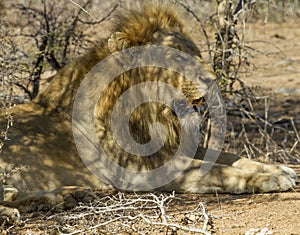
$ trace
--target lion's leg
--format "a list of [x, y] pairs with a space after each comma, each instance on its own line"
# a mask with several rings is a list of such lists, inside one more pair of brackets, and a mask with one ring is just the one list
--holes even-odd
[[218, 163], [216, 164], [230, 165], [230, 166], [234, 164], [236, 162], [241, 159], [241, 157], [235, 154], [230, 153], [222, 151], [218, 151], [211, 149], [204, 148], [202, 147], [198, 147], [197, 151], [194, 158], [197, 159], [207, 161], [212, 161]]
[[1, 205], [0, 206], [0, 224], [1, 224], [5, 221], [9, 222], [10, 223], [18, 223], [20, 220], [20, 215], [19, 211], [15, 208], [6, 207]]
[[[263, 173], [250, 171], [232, 166], [217, 164], [212, 164], [197, 160], [193, 160], [189, 168], [172, 182], [164, 187], [164, 189], [171, 189], [176, 191], [200, 193], [222, 192], [233, 193], [244, 193], [263, 192], [286, 191], [294, 187], [296, 182], [294, 178], [287, 174], [275, 173]], [[203, 175], [203, 171], [200, 169], [212, 167], [207, 173]]]
[[209, 161], [216, 159], [215, 163], [219, 164], [231, 166], [235, 167], [239, 169], [255, 172], [274, 174], [274, 175], [279, 174], [284, 174], [289, 175], [292, 179], [297, 180], [297, 175], [294, 170], [288, 167], [284, 166], [267, 163], [263, 163], [259, 162], [246, 158], [241, 157], [235, 154], [230, 153], [222, 151], [220, 153], [217, 151], [209, 149], [207, 149], [199, 147], [196, 154], [195, 158], [197, 159]]
[[240, 169], [246, 169], [249, 171], [265, 173], [274, 174], [274, 175], [279, 174], [281, 174], [288, 175], [288, 176], [296, 181], [298, 178], [298, 177], [295, 171], [292, 169], [288, 167], [281, 165], [277, 165], [269, 163], [263, 163], [259, 162], [249, 159], [245, 158], [241, 158], [232, 165], [233, 166]]
[[96, 198], [96, 196], [89, 187], [84, 187], [70, 186], [66, 186], [61, 188], [48, 191], [23, 192], [19, 192], [14, 199], [10, 200], [5, 200], [2, 202], [2, 206], [16, 208], [22, 212], [27, 212], [43, 210], [49, 210], [66, 209], [74, 207], [78, 202], [86, 202], [91, 201]]

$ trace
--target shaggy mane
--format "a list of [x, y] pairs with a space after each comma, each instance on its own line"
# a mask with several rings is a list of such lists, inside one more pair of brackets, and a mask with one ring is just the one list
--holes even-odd
[[111, 32], [122, 32], [126, 34], [131, 42], [136, 45], [142, 45], [151, 40], [153, 35], [157, 30], [162, 29], [174, 32], [178, 31], [182, 31], [183, 26], [178, 17], [176, 11], [176, 6], [172, 5], [168, 5], [160, 3], [154, 6], [150, 5], [143, 4], [137, 7], [132, 8], [125, 10], [120, 11], [114, 18], [114, 26]]

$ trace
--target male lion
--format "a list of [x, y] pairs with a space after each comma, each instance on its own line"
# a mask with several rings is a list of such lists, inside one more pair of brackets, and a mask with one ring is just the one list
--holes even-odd
[[[200, 171], [201, 166], [212, 166], [202, 161], [206, 150], [196, 145], [191, 155], [189, 151], [197, 141], [188, 127], [193, 127], [200, 116], [198, 109], [199, 103], [209, 88], [214, 75], [202, 62], [199, 50], [183, 29], [183, 25], [171, 8], [160, 5], [139, 7], [133, 10], [125, 11], [118, 15], [110, 37], [103, 39], [89, 52], [61, 70], [53, 79], [48, 87], [32, 103], [17, 106], [12, 112], [15, 122], [0, 159], [1, 172], [10, 172], [14, 167], [25, 166], [25, 168], [7, 178], [6, 183], [15, 187], [22, 192], [9, 194], [13, 188], [4, 186], [4, 201], [2, 205], [15, 207], [23, 211], [33, 210], [57, 204], [64, 200], [71, 204], [72, 200], [84, 200], [90, 196], [89, 189], [69, 186], [86, 186], [95, 189], [105, 189], [117, 187], [126, 190], [152, 190], [150, 183], [160, 190], [169, 191], [203, 193], [214, 192], [243, 193], [285, 191], [294, 188], [297, 176], [293, 170], [287, 167], [260, 163], [228, 153], [221, 152], [216, 162], [206, 174]], [[122, 60], [135, 60], [135, 53], [119, 54], [114, 52], [143, 45], [146, 49], [156, 45], [165, 46], [166, 57], [162, 61], [172, 55], [175, 49], [193, 58], [201, 64], [199, 71], [195, 71], [196, 78], [189, 80], [180, 73], [159, 67], [147, 66], [131, 69], [115, 77], [100, 94], [85, 94], [90, 96], [99, 95], [95, 113], [96, 132], [103, 150], [112, 163], [131, 171], [148, 172], [172, 162], [172, 157], [180, 150], [177, 158], [179, 162], [173, 162], [175, 174], [165, 171], [166, 178], [171, 177], [165, 184], [159, 185], [159, 181], [164, 181], [164, 176], [160, 174], [161, 178], [146, 178], [147, 182], [133, 176], [129, 181], [122, 185], [124, 175], [122, 171], [114, 171], [110, 169], [101, 169], [106, 173], [111, 170], [112, 177], [102, 182], [88, 170], [79, 157], [72, 134], [71, 115], [76, 92], [87, 73], [99, 62], [111, 54], [116, 67], [127, 63]], [[135, 98], [142, 100], [151, 93], [159, 92], [169, 98], [165, 103], [153, 101], [145, 102], [131, 110], [127, 123], [131, 138], [140, 146], [150, 143], [152, 147], [158, 147], [158, 151], [145, 154], [132, 153], [127, 149], [119, 142], [113, 132], [113, 127], [123, 128], [116, 118], [112, 118], [114, 106], [118, 106], [118, 99], [134, 86], [142, 84], [147, 88], [146, 82], [157, 84], [157, 90], [139, 89], [135, 90]], [[167, 84], [182, 94], [177, 97], [164, 86], [160, 91], [161, 84]], [[181, 56], [175, 58], [182, 62], [178, 66], [186, 67], [190, 65]], [[122, 105], [130, 104], [134, 100], [124, 99]], [[208, 155], [213, 155], [217, 151], [209, 150]], [[155, 128], [160, 122], [165, 128]], [[181, 168], [180, 163], [186, 166]], [[182, 139], [184, 145], [180, 145]], [[125, 106], [124, 115], [127, 111]], [[4, 215], [10, 214], [6, 211]], [[92, 84], [97, 86], [102, 84]]]

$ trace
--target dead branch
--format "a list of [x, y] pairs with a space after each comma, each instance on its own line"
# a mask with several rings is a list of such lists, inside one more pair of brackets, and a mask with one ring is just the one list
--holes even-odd
[[[172, 211], [172, 204], [181, 200], [174, 192], [171, 194], [161, 194], [157, 195], [152, 193], [140, 195], [136, 194], [132, 195], [119, 192], [117, 195], [104, 197], [93, 203], [87, 205], [81, 204], [71, 211], [53, 215], [48, 217], [47, 220], [56, 220], [62, 222], [58, 229], [61, 234], [80, 234], [88, 231], [103, 232], [108, 231], [117, 233], [126, 232], [136, 232], [139, 234], [154, 233], [171, 230], [174, 232], [182, 231], [184, 233], [210, 234], [208, 227], [211, 223], [211, 218], [206, 211], [205, 207], [201, 202], [194, 210]], [[79, 221], [85, 221], [85, 228], [78, 228]], [[181, 223], [187, 219], [189, 223]], [[183, 220], [177, 219], [182, 217], [186, 218]], [[192, 225], [187, 224], [192, 223]]]
[[201, 30], [204, 36], [205, 36], [207, 49], [208, 49], [209, 59], [209, 61], [212, 61], [212, 55], [211, 44], [209, 39], [208, 34], [204, 26], [202, 21], [189, 6], [185, 5], [183, 2], [176, 0], [176, 4], [177, 3], [182, 6], [185, 10], [191, 14], [193, 14], [192, 15], [200, 25]]

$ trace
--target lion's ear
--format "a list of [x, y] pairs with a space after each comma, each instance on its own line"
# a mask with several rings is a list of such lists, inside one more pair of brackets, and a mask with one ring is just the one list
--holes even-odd
[[112, 34], [108, 40], [108, 46], [109, 50], [111, 53], [125, 49], [129, 47], [130, 47], [130, 41], [126, 33], [118, 32], [116, 32]]

